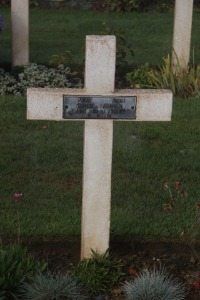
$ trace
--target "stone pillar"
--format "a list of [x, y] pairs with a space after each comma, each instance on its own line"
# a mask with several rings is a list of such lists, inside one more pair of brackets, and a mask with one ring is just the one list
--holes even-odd
[[27, 64], [29, 61], [29, 0], [11, 0], [11, 10], [12, 32], [12, 65], [14, 66], [18, 66]]
[[[191, 31], [192, 27], [193, 2], [193, 0], [176, 0], [175, 4], [174, 25], [173, 40], [172, 61], [172, 69], [175, 70], [175, 67], [179, 61], [179, 63], [182, 68], [186, 68], [188, 64], [190, 56]], [[177, 61], [178, 58], [178, 62]]]

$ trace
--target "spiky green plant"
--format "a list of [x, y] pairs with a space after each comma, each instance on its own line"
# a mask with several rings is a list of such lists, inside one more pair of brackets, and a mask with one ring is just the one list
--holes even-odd
[[92, 257], [87, 259], [83, 259], [74, 270], [74, 274], [85, 288], [88, 290], [91, 295], [109, 294], [112, 289], [118, 285], [124, 274], [122, 271], [123, 266], [120, 261], [114, 258], [108, 254], [108, 250], [103, 254], [98, 254], [92, 250]]
[[40, 272], [44, 270], [47, 266], [46, 262], [37, 260], [32, 256], [27, 254], [26, 249], [19, 245], [12, 244], [10, 245], [0, 247], [0, 299], [6, 299], [6, 293], [8, 294], [12, 292], [23, 282], [31, 277], [35, 274], [40, 271]]
[[138, 276], [134, 281], [128, 282], [124, 284], [123, 288], [128, 300], [181, 300], [185, 299], [186, 293], [183, 284], [179, 283], [176, 278], [174, 278], [168, 274], [164, 268], [161, 268], [157, 271], [155, 267], [153, 270], [144, 269]]
[[64, 275], [60, 273], [56, 274], [51, 273], [50, 271], [45, 274], [40, 273], [35, 276], [32, 281], [28, 283], [26, 282], [22, 284], [21, 291], [21, 297], [26, 300], [59, 300], [82, 300], [87, 298], [81, 294], [82, 291], [80, 286], [72, 276], [68, 275]]
[[179, 96], [183, 97], [196, 96], [200, 96], [200, 65], [194, 66], [196, 64], [188, 65], [186, 69], [182, 68], [177, 57], [177, 63], [172, 70], [171, 63], [171, 59], [170, 55], [163, 58], [164, 64], [160, 66], [158, 71], [156, 70], [150, 70], [148, 73], [149, 83], [151, 87], [162, 88], [168, 88], [172, 90], [173, 94]]
[[171, 89], [174, 95], [182, 97], [196, 96], [200, 96], [200, 65], [195, 66], [195, 63], [188, 65], [186, 69], [183, 69], [180, 64], [177, 57], [177, 63], [172, 70], [171, 63], [171, 59], [170, 55], [165, 56], [167, 57], [163, 57], [163, 63], [158, 69], [150, 68], [148, 64], [139, 67], [135, 70], [129, 73], [127, 73], [126, 78], [130, 84], [132, 88], [150, 88], [167, 89]]

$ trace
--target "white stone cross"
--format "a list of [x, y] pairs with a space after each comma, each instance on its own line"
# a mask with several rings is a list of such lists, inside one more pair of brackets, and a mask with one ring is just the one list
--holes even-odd
[[[181, 68], [186, 69], [189, 61], [190, 54], [191, 32], [192, 26], [193, 4], [193, 0], [176, 0], [175, 4], [174, 23], [173, 41], [172, 62], [172, 68], [175, 72], [176, 70], [176, 66], [179, 62]], [[177, 59], [178, 57], [178, 61], [177, 63]]]
[[11, 10], [12, 32], [12, 65], [15, 66], [19, 66], [27, 64], [29, 61], [29, 0], [11, 0]]
[[[115, 90], [114, 85], [115, 73], [116, 40], [115, 36], [86, 36], [86, 43], [85, 78], [85, 89], [70, 89], [32, 88], [27, 90], [27, 119], [66, 121], [63, 117], [63, 95], [96, 96], [137, 96], [136, 119], [133, 121], [167, 121], [171, 120], [172, 106], [172, 92], [169, 90], [139, 90], [133, 89]], [[84, 144], [83, 184], [82, 217], [82, 231], [81, 258], [91, 257], [91, 248], [101, 254], [108, 250], [109, 244], [110, 218], [111, 194], [111, 179], [112, 157], [113, 131], [113, 119], [85, 119]]]

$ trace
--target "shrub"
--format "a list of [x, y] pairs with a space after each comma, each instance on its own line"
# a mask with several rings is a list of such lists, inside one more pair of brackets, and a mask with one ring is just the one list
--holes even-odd
[[110, 11], [119, 11], [123, 12], [128, 11], [149, 11], [153, 10], [161, 12], [163, 12], [173, 8], [174, 2], [173, 0], [161, 0], [163, 1], [157, 0], [105, 0], [104, 3], [104, 8]]
[[142, 67], [142, 66], [137, 69], [126, 75], [127, 80], [133, 88], [152, 88], [167, 89], [171, 89], [174, 95], [182, 97], [196, 96], [200, 96], [200, 65], [194, 66], [196, 65], [188, 65], [187, 69], [182, 69], [178, 62], [174, 71], [172, 71], [171, 64], [171, 60], [169, 55], [163, 58], [164, 63], [160, 66], [158, 70], [151, 68], [147, 65]]
[[16, 95], [20, 95], [20, 88], [19, 84], [15, 78], [13, 76], [6, 72], [2, 69], [0, 69], [0, 95], [12, 95], [12, 94]]
[[126, 74], [126, 78], [129, 83], [130, 83], [132, 88], [142, 88], [149, 87], [149, 80], [148, 73], [150, 70], [148, 63], [145, 64], [140, 66], [135, 70], [131, 72]]
[[0, 95], [7, 95], [11, 94], [16, 95], [25, 95], [27, 87], [43, 87], [60, 88], [79, 87], [81, 86], [81, 82], [79, 78], [74, 78], [69, 68], [64, 66], [65, 65], [60, 65], [56, 68], [47, 68], [46, 66], [34, 64], [29, 64], [24, 67], [23, 72], [19, 74], [16, 78], [8, 73], [4, 72], [4, 70], [0, 68]]
[[172, 278], [164, 269], [156, 270], [155, 268], [152, 270], [148, 270], [146, 269], [133, 281], [125, 283], [123, 287], [128, 300], [160, 300], [158, 299], [167, 300], [181, 300], [185, 299], [186, 293], [183, 285], [179, 283], [176, 279]]
[[58, 67], [60, 65], [65, 65], [65, 66], [70, 63], [73, 63], [74, 62], [70, 51], [64, 51], [63, 53], [55, 54], [51, 56], [49, 61], [49, 65], [53, 67]]
[[138, 1], [139, 0], [106, 0], [104, 4], [104, 6], [107, 10], [112, 11], [119, 11], [117, 12], [124, 11], [130, 11], [138, 9], [139, 4]]
[[103, 30], [101, 34], [106, 35], [115, 35], [116, 37], [116, 62], [117, 66], [122, 66], [123, 64], [127, 64], [127, 56], [129, 55], [133, 57], [134, 55], [134, 51], [132, 45], [128, 42], [128, 38], [125, 32], [120, 29], [113, 28], [109, 26], [104, 22], [103, 25]]
[[22, 93], [24, 94], [27, 87], [41, 87], [62, 88], [67, 87], [67, 88], [76, 86], [80, 83], [78, 79], [73, 78], [71, 73], [70, 68], [63, 66], [65, 65], [60, 65], [56, 68], [47, 68], [46, 66], [34, 64], [30, 64], [25, 66], [24, 71], [23, 73], [19, 74], [19, 81], [22, 87]]
[[89, 292], [92, 295], [109, 294], [112, 289], [118, 285], [124, 274], [122, 271], [122, 267], [121, 263], [117, 260], [108, 255], [108, 251], [105, 252], [105, 254], [101, 255], [93, 251], [92, 252], [92, 257], [88, 259], [83, 259], [74, 269], [73, 273], [78, 279], [81, 283]]
[[28, 300], [53, 300], [57, 299], [64, 300], [64, 299], [79, 300], [86, 299], [85, 295], [81, 295], [82, 291], [79, 284], [75, 280], [75, 279], [68, 275], [57, 274], [53, 274], [49, 272], [45, 274], [38, 273], [33, 279], [30, 283], [23, 283], [21, 290], [21, 295], [23, 299]]
[[26, 250], [19, 245], [11, 244], [0, 248], [0, 289], [2, 293], [0, 299], [4, 299], [5, 292], [9, 293], [19, 285], [39, 271], [43, 271], [46, 268], [47, 264], [42, 261], [37, 261], [30, 255], [28, 255]]
[[169, 55], [163, 58], [164, 62], [162, 66], [160, 66], [158, 71], [155, 70], [148, 73], [149, 80], [150, 86], [158, 88], [168, 88], [172, 90], [173, 94], [182, 97], [196, 96], [200, 96], [200, 65], [194, 66], [188, 65], [187, 69], [182, 69], [178, 62], [174, 71], [172, 71], [171, 64], [171, 60]]

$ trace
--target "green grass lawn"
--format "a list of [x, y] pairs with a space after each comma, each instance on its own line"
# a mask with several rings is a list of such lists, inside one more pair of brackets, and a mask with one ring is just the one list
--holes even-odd
[[[182, 227], [190, 227], [193, 221], [200, 193], [200, 101], [196, 98], [174, 100], [172, 122], [114, 122], [114, 131], [113, 162], [112, 177], [112, 201], [111, 236], [136, 237], [175, 238], [179, 236]], [[83, 151], [83, 134], [84, 126], [83, 122], [64, 122], [32, 121], [26, 120], [26, 97], [0, 96], [0, 103], [0, 238], [17, 237], [18, 227], [18, 210], [20, 214], [21, 233], [22, 237], [31, 238], [57, 239], [80, 236], [81, 218]], [[40, 63], [47, 64], [51, 55], [60, 53], [66, 50], [70, 50], [77, 65], [83, 66], [85, 34], [99, 34], [103, 31], [102, 23], [105, 22], [110, 26], [124, 30], [135, 51], [134, 59], [129, 61], [130, 65], [146, 63], [155, 64], [161, 63], [163, 54], [171, 53], [173, 20], [173, 14], [138, 14], [134, 13], [118, 14], [55, 10], [30, 9], [30, 61]], [[170, 214], [163, 210], [163, 204], [168, 202], [169, 196], [163, 186], [164, 181], [168, 181], [174, 186], [175, 181], [182, 181], [188, 191], [188, 197], [180, 199], [174, 213]], [[11, 65], [11, 46], [10, 9], [1, 9], [5, 17], [6, 23], [6, 29], [0, 36], [0, 65]], [[192, 44], [195, 49], [196, 62], [199, 62], [200, 54], [199, 42], [200, 14], [194, 14]], [[25, 195], [19, 204], [13, 201], [13, 194], [17, 192]]]
[[[171, 237], [178, 237], [183, 226], [190, 226], [193, 220], [200, 193], [200, 103], [199, 99], [174, 99], [172, 122], [114, 122], [114, 136], [112, 182], [112, 205], [111, 236], [136, 237], [154, 237], [158, 238]], [[0, 138], [1, 142], [0, 153], [0, 195], [1, 199], [0, 208], [0, 237], [16, 237], [18, 227], [17, 208], [20, 212], [21, 228], [21, 236], [31, 238], [42, 238], [46, 239], [75, 237], [80, 235], [81, 220], [83, 139], [83, 122], [60, 122], [30, 121], [26, 120], [26, 97], [7, 97], [0, 97]], [[164, 181], [169, 181], [174, 185], [174, 181], [182, 181], [188, 191], [188, 198], [181, 198], [173, 214], [169, 214], [164, 211], [162, 205], [168, 201], [169, 197], [163, 187]], [[12, 196], [15, 192], [24, 193], [24, 197], [20, 203], [15, 203]]]
[[[130, 65], [141, 64], [148, 62], [151, 64], [157, 64], [162, 62], [162, 57], [171, 52], [172, 44], [173, 20], [173, 13], [167, 13], [163, 14], [155, 13], [119, 13], [85, 12], [65, 10], [35, 9], [30, 9], [30, 61], [40, 63], [47, 64], [51, 55], [61, 53], [66, 50], [70, 51], [74, 59], [76, 64], [83, 65], [84, 55], [85, 36], [91, 34], [101, 34], [104, 30], [103, 25], [104, 21], [108, 25], [116, 30], [121, 30], [126, 33], [127, 39], [135, 51], [135, 55], [133, 59], [129, 57], [128, 61]], [[2, 8], [1, 11], [5, 17], [6, 23], [6, 30], [0, 36], [0, 65], [3, 63], [9, 65], [11, 62], [11, 43], [10, 8]], [[199, 14], [194, 12], [191, 49], [195, 49], [196, 62], [199, 62], [200, 58], [199, 36], [200, 32], [200, 21]]]

